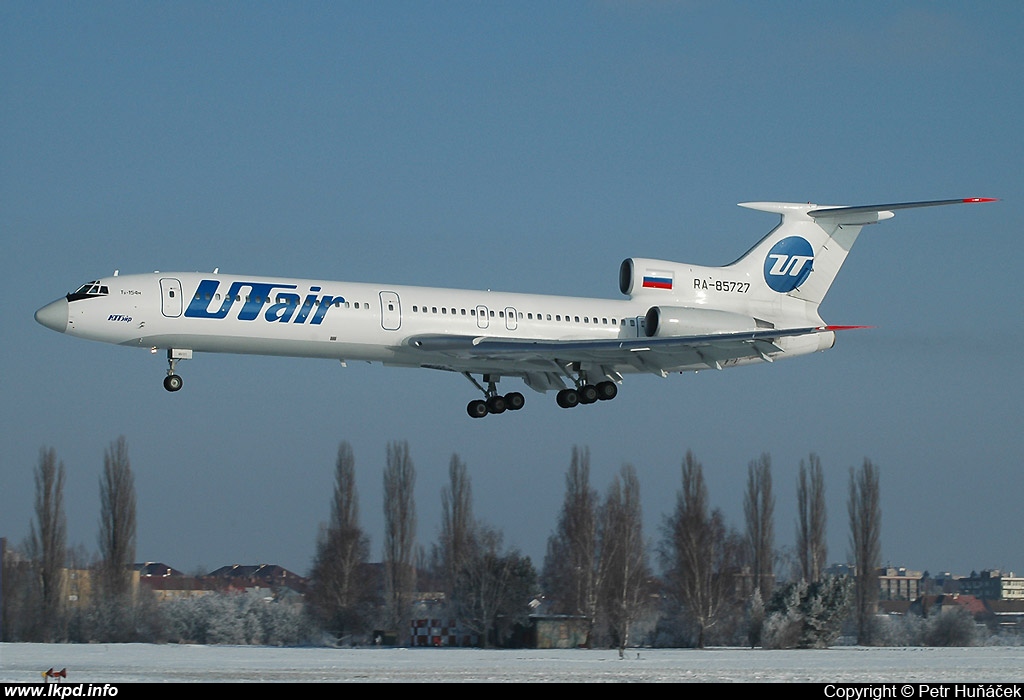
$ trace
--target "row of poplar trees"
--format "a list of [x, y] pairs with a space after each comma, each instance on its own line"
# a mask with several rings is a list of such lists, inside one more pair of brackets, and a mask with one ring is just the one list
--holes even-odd
[[132, 635], [132, 573], [135, 557], [136, 535], [136, 500], [133, 477], [126, 441], [122, 435], [106, 449], [100, 482], [99, 560], [93, 566], [93, 607], [87, 614], [73, 620], [66, 614], [66, 603], [69, 593], [67, 567], [83, 568], [87, 566], [81, 553], [70, 551], [67, 542], [67, 525], [63, 502], [66, 469], [52, 448], [42, 448], [34, 473], [35, 487], [34, 518], [24, 550], [30, 566], [8, 565], [6, 556], [3, 573], [2, 630], [4, 640], [63, 641], [69, 637], [68, 625], [89, 626], [87, 636], [125, 642]]
[[[353, 450], [346, 441], [338, 447], [330, 520], [320, 528], [305, 609], [318, 626], [343, 643], [374, 641], [375, 631], [391, 631], [401, 644], [414, 617], [454, 618], [482, 646], [522, 643], [532, 601], [547, 599], [550, 612], [573, 616], [586, 628], [581, 644], [620, 649], [639, 643], [694, 646], [743, 642], [789, 646], [826, 646], [837, 634], [839, 620], [853, 617], [859, 643], [869, 643], [878, 588], [875, 574], [880, 558], [880, 513], [878, 472], [870, 460], [850, 473], [849, 517], [856, 586], [826, 577], [826, 521], [823, 468], [815, 454], [799, 465], [797, 528], [797, 572], [785, 586], [776, 586], [771, 463], [767, 454], [750, 463], [744, 502], [745, 533], [729, 528], [720, 510], [711, 508], [701, 463], [688, 451], [682, 463], [681, 484], [674, 510], [662, 520], [660, 539], [654, 544], [644, 535], [639, 481], [635, 467], [624, 464], [602, 498], [591, 485], [589, 450], [574, 446], [562, 505], [540, 572], [516, 547], [505, 547], [500, 529], [474, 516], [471, 483], [464, 461], [452, 454], [448, 482], [441, 492], [442, 518], [437, 540], [428, 550], [416, 545], [415, 469], [406, 442], [389, 443], [383, 477], [385, 529], [380, 563], [371, 563], [370, 539], [360, 526]], [[69, 617], [64, 614], [69, 556], [63, 502], [64, 467], [52, 449], [42, 449], [36, 471], [35, 517], [25, 549], [31, 567], [5, 567], [4, 638], [54, 641], [68, 638]], [[92, 627], [69, 636], [116, 641], [130, 639], [139, 605], [130, 601], [136, 535], [135, 492], [125, 439], [121, 437], [106, 450], [100, 484], [101, 508], [98, 564], [94, 565], [94, 610], [76, 624]], [[423, 591], [438, 592], [429, 613], [422, 613]], [[644, 639], [636, 639], [635, 628], [644, 619]], [[652, 570], [651, 557], [660, 564], [660, 576]]]
[[[370, 550], [369, 539], [359, 524], [358, 496], [355, 485], [355, 462], [350, 444], [343, 442], [339, 446], [330, 521], [321, 528], [311, 574], [311, 589], [307, 597], [310, 612], [323, 628], [344, 642], [365, 640], [368, 630], [391, 631], [402, 644], [413, 617], [444, 617], [459, 620], [462, 632], [475, 638], [480, 645], [505, 644], [528, 618], [530, 596], [536, 593], [537, 576], [530, 560], [514, 547], [504, 547], [501, 531], [473, 516], [471, 483], [464, 462], [455, 454], [449, 464], [449, 483], [442, 491], [442, 522], [437, 543], [428, 552], [416, 545], [415, 470], [406, 442], [389, 443], [383, 479], [385, 527], [380, 565], [369, 565]], [[440, 593], [430, 613], [416, 613], [413, 608], [425, 590]]]
[[[793, 581], [775, 590], [774, 503], [768, 454], [750, 463], [744, 501], [745, 533], [729, 528], [720, 510], [711, 508], [701, 463], [688, 451], [682, 465], [682, 481], [674, 511], [663, 520], [660, 542], [653, 545], [644, 534], [639, 481], [635, 467], [625, 463], [613, 479], [603, 499], [590, 484], [590, 451], [574, 446], [567, 475], [564, 501], [539, 574], [518, 549], [503, 547], [501, 531], [473, 516], [471, 480], [459, 455], [451, 456], [448, 485], [442, 490], [442, 519], [438, 540], [428, 553], [416, 546], [415, 473], [406, 442], [389, 444], [384, 479], [383, 605], [373, 590], [369, 540], [359, 525], [354, 460], [349, 444], [339, 445], [331, 519], [321, 530], [311, 578], [310, 609], [323, 627], [342, 639], [357, 640], [371, 626], [402, 632], [416, 616], [455, 618], [484, 645], [513, 643], [515, 627], [527, 621], [530, 600], [548, 599], [551, 612], [574, 616], [587, 627], [582, 644], [622, 649], [639, 641], [703, 647], [707, 643], [763, 642], [768, 631], [774, 645], [823, 646], [833, 641], [852, 611], [859, 642], [869, 643], [878, 590], [876, 572], [880, 558], [880, 512], [878, 471], [868, 459], [859, 470], [850, 469], [849, 512], [856, 578], [839, 580], [826, 576], [826, 513], [823, 469], [816, 455], [801, 463], [798, 482], [797, 567]], [[413, 614], [413, 591], [440, 593], [430, 614]], [[632, 633], [639, 620], [657, 617], [660, 630], [637, 641]], [[655, 555], [663, 573], [656, 577], [649, 560]]]

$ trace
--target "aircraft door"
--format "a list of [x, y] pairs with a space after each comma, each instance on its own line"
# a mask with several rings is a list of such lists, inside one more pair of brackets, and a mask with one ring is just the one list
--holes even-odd
[[517, 313], [515, 309], [511, 307], [505, 307], [505, 321], [507, 330], [516, 330], [517, 326]]
[[382, 327], [386, 330], [399, 330], [401, 323], [401, 311], [399, 295], [397, 293], [389, 291], [383, 291], [379, 293], [381, 308], [381, 319]]
[[488, 313], [488, 307], [479, 304], [476, 308], [477, 326], [481, 329], [487, 329], [489, 324]]
[[160, 281], [161, 293], [161, 308], [164, 316], [177, 318], [181, 316], [183, 308], [181, 285], [179, 280], [171, 278], [162, 278]]

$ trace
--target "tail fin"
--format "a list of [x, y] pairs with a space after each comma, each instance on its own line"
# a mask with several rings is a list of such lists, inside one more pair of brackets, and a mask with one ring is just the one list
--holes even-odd
[[751, 279], [763, 279], [765, 286], [761, 289], [764, 295], [782, 294], [817, 307], [824, 298], [864, 225], [872, 224], [894, 217], [894, 210], [952, 204], [997, 201], [990, 198], [968, 198], [852, 207], [774, 202], [747, 202], [739, 205], [747, 208], [781, 214], [781, 223], [741, 258], [727, 267], [746, 272]]

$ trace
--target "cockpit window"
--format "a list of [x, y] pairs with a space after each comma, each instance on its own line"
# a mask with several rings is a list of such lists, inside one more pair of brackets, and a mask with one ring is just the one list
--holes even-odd
[[92, 281], [84, 284], [76, 291], [67, 295], [68, 301], [73, 301], [81, 299], [92, 298], [100, 296], [104, 296], [109, 294], [107, 286], [100, 283], [100, 281]]

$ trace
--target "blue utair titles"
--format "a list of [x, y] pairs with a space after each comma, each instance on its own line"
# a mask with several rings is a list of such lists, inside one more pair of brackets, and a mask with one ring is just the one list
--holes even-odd
[[[211, 310], [211, 303], [220, 299], [218, 292], [220, 285], [219, 280], [202, 280], [183, 316], [194, 318], [222, 319], [227, 317], [233, 305], [244, 300], [236, 316], [237, 320], [250, 321], [258, 319], [262, 313], [263, 319], [269, 322], [292, 323], [305, 323], [308, 317], [310, 325], [320, 325], [332, 304], [345, 301], [341, 296], [318, 295], [322, 288], [313, 285], [303, 301], [299, 294], [275, 290], [297, 290], [296, 285], [234, 281], [217, 309]], [[249, 293], [242, 297], [242, 289], [248, 289]], [[262, 311], [268, 303], [269, 307]]]

